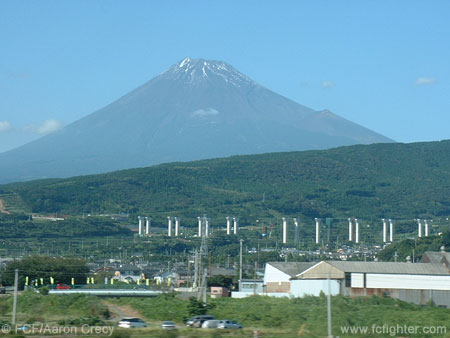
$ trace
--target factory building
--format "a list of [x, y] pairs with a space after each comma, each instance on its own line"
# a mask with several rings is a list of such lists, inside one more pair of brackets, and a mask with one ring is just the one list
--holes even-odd
[[443, 247], [442, 247], [440, 252], [434, 252], [428, 251], [423, 254], [421, 261], [423, 263], [440, 263], [445, 264], [450, 270], [450, 252], [445, 252]]
[[329, 289], [332, 295], [357, 296], [367, 296], [376, 295], [394, 298], [417, 304], [426, 304], [432, 301], [435, 305], [450, 307], [450, 270], [443, 262], [429, 263], [362, 262], [338, 261], [323, 261], [314, 263], [267, 263], [264, 278], [265, 294], [277, 296], [302, 297], [306, 295], [318, 295], [322, 292], [327, 294]]

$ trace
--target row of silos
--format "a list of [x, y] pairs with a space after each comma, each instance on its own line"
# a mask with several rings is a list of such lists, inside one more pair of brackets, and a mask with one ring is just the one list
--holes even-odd
[[[360, 221], [356, 218], [348, 218], [348, 241], [358, 244], [360, 243]], [[386, 219], [382, 219], [383, 226], [382, 235], [384, 243], [394, 242], [394, 223], [392, 219]], [[201, 217], [198, 217], [198, 237], [209, 237], [211, 232], [210, 219], [205, 216]], [[139, 223], [138, 226], [138, 230], [139, 236], [150, 236], [151, 217], [138, 216]], [[176, 217], [168, 216], [168, 231], [167, 233], [169, 237], [173, 236], [178, 237], [180, 233], [180, 218]], [[226, 219], [226, 232], [228, 236], [232, 234], [237, 235], [239, 227], [239, 218], [227, 216]], [[418, 237], [429, 236], [429, 225], [428, 220], [416, 219], [418, 226]], [[288, 217], [282, 217], [282, 240], [283, 244], [287, 244], [288, 240]], [[315, 243], [319, 245], [321, 238], [321, 218], [315, 218]], [[295, 227], [295, 242], [298, 243], [299, 223], [296, 218], [293, 218], [293, 222]], [[330, 226], [327, 218], [327, 224], [330, 229]], [[145, 221], [145, 229], [144, 226], [144, 219]]]

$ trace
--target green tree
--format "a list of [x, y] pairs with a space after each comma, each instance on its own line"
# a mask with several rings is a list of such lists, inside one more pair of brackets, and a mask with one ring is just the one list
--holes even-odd
[[208, 278], [208, 285], [209, 287], [213, 286], [230, 287], [233, 283], [233, 282], [232, 278], [227, 276], [221, 275], [218, 275]]
[[55, 283], [63, 283], [70, 284], [73, 277], [76, 283], [84, 283], [89, 272], [89, 269], [84, 260], [69, 258], [59, 258], [40, 256], [31, 256], [20, 260], [16, 260], [9, 263], [6, 267], [2, 277], [4, 285], [13, 285], [15, 270], [19, 269], [19, 287], [23, 289], [27, 276], [30, 286], [33, 280], [44, 278], [44, 284], [50, 284], [50, 277], [52, 277]]
[[207, 308], [202, 302], [198, 300], [194, 297], [190, 297], [189, 300], [188, 311], [190, 316], [203, 315], [206, 313], [207, 309]]

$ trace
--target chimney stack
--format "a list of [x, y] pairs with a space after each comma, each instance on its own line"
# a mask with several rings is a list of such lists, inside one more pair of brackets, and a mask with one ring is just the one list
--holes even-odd
[[383, 224], [383, 243], [387, 243], [387, 224], [386, 219], [383, 218], [382, 220]]
[[238, 223], [239, 219], [235, 217], [233, 217], [234, 227], [234, 235], [237, 235], [238, 229]]
[[227, 216], [226, 218], [227, 226], [227, 235], [230, 235], [231, 231], [231, 221], [230, 217]]

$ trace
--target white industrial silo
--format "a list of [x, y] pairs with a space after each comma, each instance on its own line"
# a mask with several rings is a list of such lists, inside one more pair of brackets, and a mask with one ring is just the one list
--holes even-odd
[[353, 226], [352, 219], [350, 218], [348, 218], [348, 222], [349, 226], [348, 231], [348, 239], [350, 242], [353, 241]]
[[205, 237], [209, 237], [210, 227], [210, 221], [206, 216], [205, 218]]
[[360, 237], [360, 233], [359, 220], [357, 219], [355, 219], [355, 243], [359, 243]]
[[383, 243], [387, 243], [387, 224], [386, 219], [383, 218], [382, 220], [383, 224]]
[[392, 219], [389, 219], [390, 229], [390, 242], [393, 243], [394, 239], [394, 225]]
[[175, 236], [178, 237], [179, 235], [180, 219], [179, 217], [175, 217]]
[[148, 236], [150, 235], [151, 219], [151, 217], [145, 217], [146, 220], [145, 235]]
[[315, 243], [318, 244], [320, 243], [320, 220], [319, 218], [315, 218], [316, 230], [316, 236]]
[[283, 244], [286, 244], [287, 242], [287, 221], [286, 217], [283, 217], [282, 219], [283, 235]]
[[298, 218], [293, 218], [294, 223], [295, 227], [295, 232], [294, 243], [297, 244], [299, 243], [299, 223], [297, 219]]
[[418, 237], [421, 238], [422, 236], [422, 224], [420, 219], [415, 220], [417, 221], [418, 227]]
[[227, 216], [226, 218], [227, 230], [227, 235], [230, 235], [231, 231], [231, 218]]
[[172, 235], [172, 217], [170, 216], [166, 217], [168, 218], [168, 236], [171, 237]]
[[142, 236], [143, 234], [143, 218], [140, 216], [138, 216], [139, 223], [138, 228], [138, 232], [139, 236]]

